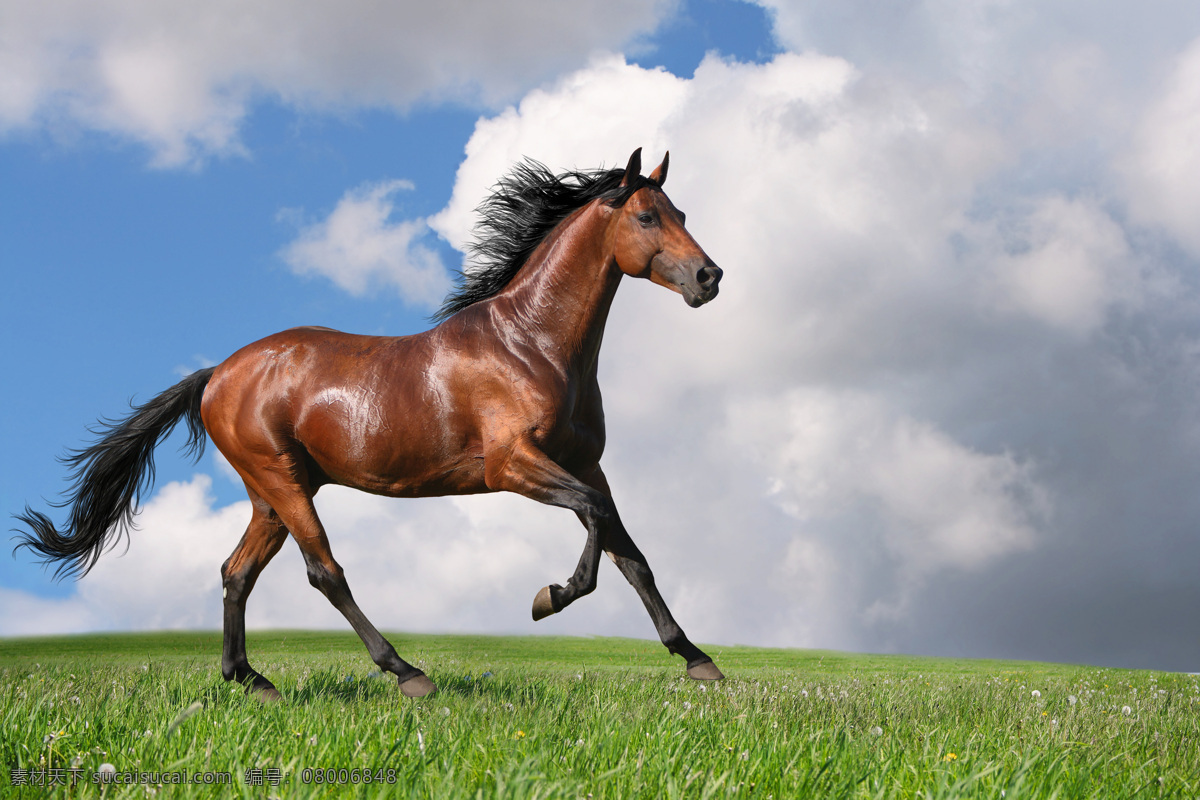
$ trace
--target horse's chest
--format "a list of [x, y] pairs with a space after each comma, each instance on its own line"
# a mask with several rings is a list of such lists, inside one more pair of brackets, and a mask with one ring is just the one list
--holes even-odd
[[551, 458], [564, 467], [581, 466], [591, 466], [598, 462], [603, 452], [605, 443], [605, 431], [603, 411], [598, 393], [583, 393], [544, 411], [533, 428], [532, 433], [534, 443]]

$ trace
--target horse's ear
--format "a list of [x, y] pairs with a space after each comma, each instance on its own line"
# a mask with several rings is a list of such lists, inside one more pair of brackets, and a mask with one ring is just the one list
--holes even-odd
[[628, 161], [620, 187], [630, 186], [640, 175], [641, 169], [641, 146], [633, 152]]
[[661, 188], [665, 182], [667, 176], [669, 161], [669, 151], [667, 151], [660, 165], [653, 170], [648, 177], [649, 181], [655, 184]]

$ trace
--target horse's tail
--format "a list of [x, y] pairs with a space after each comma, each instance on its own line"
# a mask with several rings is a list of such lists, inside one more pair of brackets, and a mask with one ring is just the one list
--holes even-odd
[[60, 460], [71, 468], [72, 487], [55, 507], [70, 507], [68, 526], [60, 533], [46, 515], [26, 507], [24, 514], [14, 515], [30, 532], [15, 529], [19, 542], [15, 550], [25, 546], [39, 554], [43, 563], [59, 562], [54, 576], [87, 574], [105, 549], [127, 534], [143, 493], [152, 485], [155, 472], [153, 450], [174, 428], [181, 419], [186, 420], [190, 435], [183, 451], [197, 459], [203, 452], [206, 434], [201, 417], [201, 398], [215, 368], [207, 368], [193, 373], [120, 420], [104, 420], [90, 431], [100, 437], [93, 445], [69, 453]]

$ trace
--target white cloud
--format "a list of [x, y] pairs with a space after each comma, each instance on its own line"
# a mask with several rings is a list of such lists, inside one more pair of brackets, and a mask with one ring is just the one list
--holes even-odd
[[653, 29], [674, 5], [668, 0], [647, 3], [617, 0], [562, 3], [546, 0], [479, 4], [464, 0], [436, 3], [390, 3], [270, 0], [173, 4], [132, 0], [49, 0], [37, 3], [7, 3], [0, 7], [0, 130], [41, 126], [96, 130], [146, 144], [159, 167], [193, 163], [208, 156], [242, 152], [238, 132], [252, 100], [266, 95], [306, 110], [384, 106], [402, 109], [423, 101], [453, 100], [489, 104], [503, 101], [561, 71], [579, 65], [594, 51], [615, 48]]
[[1130, 196], [1131, 209], [1139, 220], [1162, 228], [1194, 257], [1200, 257], [1200, 184], [1195, 176], [1200, 175], [1200, 39], [1197, 39], [1178, 59], [1174, 69], [1138, 126], [1131, 151], [1121, 166]]
[[[688, 82], [663, 70], [646, 70], [627, 64], [622, 56], [606, 55], [597, 57], [588, 68], [562, 77], [552, 88], [531, 90], [516, 107], [509, 107], [495, 117], [480, 119], [466, 148], [466, 158], [458, 169], [452, 198], [444, 210], [430, 218], [430, 226], [454, 246], [465, 250], [474, 222], [474, 211], [498, 178], [525, 156], [541, 161], [554, 170], [623, 166], [632, 150], [644, 146], [646, 160], [665, 149], [657, 129], [659, 120], [672, 114], [687, 94]], [[530, 119], [542, 127], [534, 131]]]
[[[862, 574], [870, 567], [870, 559], [857, 560], [853, 554], [871, 550], [887, 554], [896, 597], [877, 594], [866, 603], [868, 614], [898, 613], [930, 577], [945, 569], [978, 572], [1001, 558], [1036, 546], [1036, 526], [1044, 520], [1051, 504], [1029, 468], [1006, 453], [984, 454], [965, 447], [934, 426], [897, 414], [878, 396], [800, 387], [776, 397], [734, 402], [729, 407], [730, 422], [724, 443], [732, 451], [749, 449], [758, 454], [754, 460], [763, 472], [765, 494], [797, 522], [785, 561], [785, 568], [811, 580], [811, 569], [801, 557], [813, 557], [822, 570]], [[872, 594], [861, 574], [853, 582]]]
[[449, 285], [449, 277], [435, 250], [419, 242], [429, 231], [424, 219], [391, 221], [394, 209], [393, 196], [399, 191], [413, 189], [408, 181], [388, 181], [362, 186], [346, 193], [326, 219], [302, 228], [297, 239], [281, 250], [281, 256], [297, 274], [322, 274], [347, 291], [360, 295], [379, 285], [391, 285], [413, 304], [432, 306], [439, 302]]
[[1122, 228], [1093, 201], [1052, 196], [1036, 200], [1026, 214], [1003, 224], [985, 226], [983, 252], [977, 256], [994, 274], [997, 306], [1024, 313], [1044, 323], [1082, 337], [1100, 328], [1112, 308], [1136, 308], [1144, 294], [1143, 276]]

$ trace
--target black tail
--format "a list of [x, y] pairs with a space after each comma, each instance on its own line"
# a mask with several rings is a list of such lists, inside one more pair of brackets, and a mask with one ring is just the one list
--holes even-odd
[[189, 427], [189, 439], [184, 448], [185, 453], [197, 458], [203, 453], [205, 434], [200, 412], [202, 396], [215, 368], [208, 368], [192, 373], [179, 383], [143, 405], [134, 407], [133, 413], [120, 420], [104, 420], [91, 431], [100, 437], [93, 445], [70, 453], [60, 461], [70, 467], [73, 484], [64, 501], [51, 505], [70, 508], [69, 521], [61, 534], [46, 515], [26, 507], [25, 513], [16, 516], [31, 532], [15, 529], [19, 543], [14, 550], [27, 547], [41, 555], [43, 563], [59, 562], [54, 576], [87, 574], [107, 547], [128, 534], [142, 495], [154, 482], [153, 450], [183, 418]]

